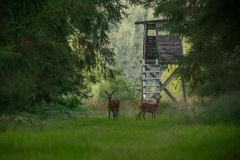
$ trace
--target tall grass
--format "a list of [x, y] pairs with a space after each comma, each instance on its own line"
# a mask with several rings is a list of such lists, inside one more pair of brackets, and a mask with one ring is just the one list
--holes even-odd
[[[190, 98], [185, 102], [181, 102], [175, 103], [164, 98], [160, 103], [159, 109], [156, 116], [166, 116], [174, 119], [184, 123], [216, 124], [229, 123], [240, 124], [240, 93], [227, 93], [229, 94], [222, 95], [218, 97], [213, 97], [209, 98], [205, 97], [203, 98]], [[107, 105], [108, 102], [107, 99], [92, 98], [85, 102], [89, 106], [89, 115], [97, 115], [108, 116]], [[135, 99], [125, 100], [120, 102], [120, 116], [131, 117], [136, 117], [139, 112], [138, 106], [140, 102], [140, 97]], [[148, 117], [152, 115], [147, 114]]]
[[[108, 116], [108, 112], [107, 107], [108, 101], [107, 97], [106, 99], [92, 98], [91, 100], [91, 98], [85, 101], [84, 101], [87, 105], [89, 110], [89, 114], [92, 115], [96, 116], [97, 115], [103, 115]], [[128, 100], [120, 101], [120, 107], [119, 116], [122, 117], [122, 116], [127, 117], [125, 116], [133, 117], [137, 114], [138, 110], [138, 106], [140, 102], [140, 100], [138, 99], [130, 99]]]
[[195, 106], [190, 106], [190, 108], [193, 114], [191, 119], [203, 124], [225, 124], [227, 123], [240, 124], [240, 94], [238, 93], [229, 93], [216, 97], [200, 99], [193, 105]]

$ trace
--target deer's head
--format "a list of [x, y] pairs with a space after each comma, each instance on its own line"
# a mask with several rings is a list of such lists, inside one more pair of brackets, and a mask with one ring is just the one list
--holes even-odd
[[153, 96], [154, 100], [155, 99], [158, 103], [162, 97], [162, 95], [161, 95], [158, 97]]
[[105, 92], [109, 99], [111, 99], [113, 94], [114, 94], [115, 91], [111, 92], [113, 93], [108, 93], [106, 90]]

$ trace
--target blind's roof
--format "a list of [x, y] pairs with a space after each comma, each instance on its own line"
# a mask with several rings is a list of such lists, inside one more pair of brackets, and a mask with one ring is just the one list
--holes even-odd
[[156, 20], [144, 21], [140, 21], [134, 23], [136, 24], [142, 24], [153, 23], [166, 22], [167, 20], [168, 19], [163, 19], [161, 20]]

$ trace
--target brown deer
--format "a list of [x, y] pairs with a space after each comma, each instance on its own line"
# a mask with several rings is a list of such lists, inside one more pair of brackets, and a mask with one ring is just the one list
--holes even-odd
[[108, 105], [109, 118], [110, 118], [110, 114], [111, 110], [113, 113], [113, 117], [115, 120], [116, 116], [118, 119], [118, 112], [120, 104], [120, 101], [116, 99], [111, 100], [112, 98], [113, 93], [114, 95], [114, 91], [111, 93], [107, 93], [109, 92], [105, 91], [106, 95], [107, 95], [109, 100]]
[[141, 102], [139, 106], [140, 112], [138, 115], [138, 118], [139, 120], [142, 113], [142, 116], [145, 120], [145, 116], [146, 112], [148, 112], [152, 113], [152, 119], [156, 120], [155, 119], [155, 115], [159, 107], [159, 103], [161, 98], [162, 98], [162, 95], [158, 98], [154, 96], [152, 97], [156, 100], [156, 104], [152, 104], [145, 102]]

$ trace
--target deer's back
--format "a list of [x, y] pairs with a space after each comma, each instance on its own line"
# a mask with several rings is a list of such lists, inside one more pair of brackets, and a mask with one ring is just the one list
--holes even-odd
[[[114, 99], [111, 101], [111, 105], [113, 108], [118, 110], [120, 105], [120, 101], [116, 99]], [[110, 110], [110, 105], [108, 103], [108, 107]]]
[[140, 107], [142, 107], [140, 109], [147, 112], [156, 112], [158, 108], [159, 107], [155, 104], [143, 103], [142, 103]]

